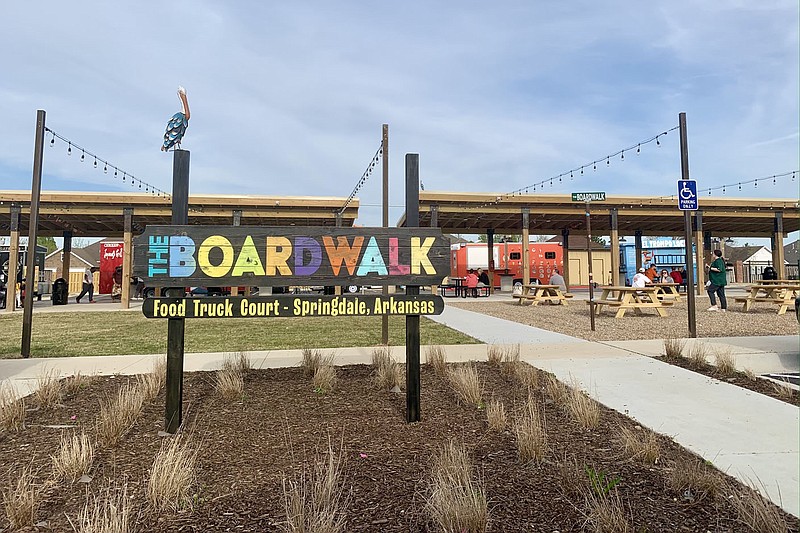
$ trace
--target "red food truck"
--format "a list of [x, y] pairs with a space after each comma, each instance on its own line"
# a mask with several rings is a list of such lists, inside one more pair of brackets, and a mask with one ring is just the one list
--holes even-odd
[[[523, 283], [522, 243], [505, 243], [495, 243], [493, 256], [494, 286], [499, 289], [504, 283], [510, 286]], [[561, 243], [529, 243], [530, 277], [530, 282], [548, 283], [554, 269], [558, 268], [563, 274], [563, 257]], [[489, 271], [487, 244], [483, 243], [460, 243], [451, 246], [451, 277], [465, 277], [469, 270], [475, 270], [481, 268], [485, 271]]]

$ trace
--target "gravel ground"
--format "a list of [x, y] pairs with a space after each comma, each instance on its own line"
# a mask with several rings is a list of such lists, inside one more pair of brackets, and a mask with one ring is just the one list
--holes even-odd
[[[446, 302], [449, 305], [584, 339], [597, 341], [652, 339], [688, 336], [688, 307], [685, 299], [667, 309], [667, 317], [660, 318], [654, 310], [643, 310], [641, 316], [630, 310], [620, 319], [614, 318], [614, 311], [605, 311], [596, 318], [596, 331], [592, 332], [590, 326], [589, 306], [583, 300], [573, 300], [566, 306], [542, 304], [537, 306], [519, 305], [509, 297], [509, 301], [490, 301]], [[697, 337], [793, 335], [798, 333], [798, 323], [792, 309], [782, 316], [777, 316], [777, 306], [759, 305], [747, 313], [739, 311], [741, 304], [733, 305], [726, 313], [706, 311], [708, 304], [707, 298], [699, 298], [696, 304]]]

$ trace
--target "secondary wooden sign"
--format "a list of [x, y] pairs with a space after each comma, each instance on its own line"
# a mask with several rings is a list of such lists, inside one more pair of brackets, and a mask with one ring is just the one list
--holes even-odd
[[142, 277], [149, 286], [252, 286], [385, 284], [424, 285], [439, 284], [449, 273], [449, 242], [437, 228], [360, 228], [209, 226], [147, 226], [145, 232], [134, 240], [134, 275]]
[[143, 315], [148, 318], [250, 318], [283, 317], [360, 316], [409, 315], [437, 315], [442, 313], [444, 306], [442, 297], [433, 295], [399, 295], [317, 296], [293, 296], [289, 295], [254, 297], [153, 298], [145, 299], [142, 306]]

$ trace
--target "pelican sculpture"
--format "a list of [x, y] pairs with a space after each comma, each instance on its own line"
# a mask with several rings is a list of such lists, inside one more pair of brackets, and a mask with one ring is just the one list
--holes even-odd
[[181, 142], [189, 123], [190, 115], [185, 89], [179, 85], [177, 94], [182, 104], [182, 110], [172, 116], [167, 125], [167, 126], [161, 151], [167, 151], [175, 146], [179, 150]]

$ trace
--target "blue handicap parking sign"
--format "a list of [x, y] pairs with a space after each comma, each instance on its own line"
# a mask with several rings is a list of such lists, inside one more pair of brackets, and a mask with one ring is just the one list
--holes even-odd
[[678, 180], [678, 204], [679, 210], [685, 211], [688, 210], [697, 210], [698, 206], [697, 189], [695, 180]]

